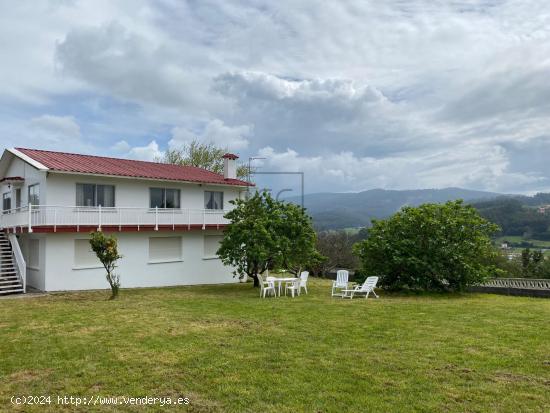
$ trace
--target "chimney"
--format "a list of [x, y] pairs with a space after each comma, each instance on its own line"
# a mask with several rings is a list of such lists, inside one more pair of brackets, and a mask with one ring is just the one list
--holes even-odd
[[237, 176], [236, 171], [237, 170], [236, 165], [236, 159], [238, 159], [238, 156], [234, 154], [228, 153], [227, 153], [223, 155], [224, 163], [224, 178], [227, 179], [236, 179]]

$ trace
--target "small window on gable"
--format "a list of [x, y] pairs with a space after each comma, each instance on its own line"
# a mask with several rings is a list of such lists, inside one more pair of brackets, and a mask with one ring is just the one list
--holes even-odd
[[36, 205], [40, 205], [40, 185], [38, 184], [28, 185], [28, 204]]
[[9, 211], [11, 208], [11, 192], [7, 192], [2, 195], [2, 207], [3, 211]]

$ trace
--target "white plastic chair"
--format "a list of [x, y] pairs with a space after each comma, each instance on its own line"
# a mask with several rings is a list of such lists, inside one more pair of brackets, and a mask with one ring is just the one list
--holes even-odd
[[[277, 290], [276, 277], [268, 275], [265, 279], [267, 283], [273, 283], [274, 287], [277, 293]], [[280, 297], [281, 291], [281, 289], [280, 284], [279, 282], [278, 294]]]
[[267, 293], [272, 293], [274, 297], [276, 294], [275, 284], [273, 280], [264, 280], [262, 276], [263, 275], [258, 274], [258, 278], [260, 285], [260, 297], [261, 297], [265, 298]]
[[297, 278], [290, 282], [287, 282], [285, 286], [285, 295], [287, 295], [287, 292], [290, 291], [293, 298], [296, 296], [294, 295], [300, 295], [301, 285], [301, 278]]
[[307, 288], [307, 282], [309, 274], [309, 272], [307, 271], [302, 271], [300, 275], [300, 293], [302, 288], [305, 289], [306, 294], [308, 293]]
[[346, 270], [338, 270], [337, 272], [337, 276], [335, 281], [333, 281], [332, 290], [332, 296], [342, 296], [343, 292], [341, 291], [336, 293], [336, 289], [346, 290], [348, 288], [349, 272]]
[[354, 295], [359, 294], [365, 294], [365, 299], [367, 299], [370, 292], [372, 292], [376, 298], [380, 298], [377, 295], [374, 290], [378, 281], [379, 277], [372, 276], [367, 278], [363, 284], [359, 286], [357, 286], [353, 289], [349, 289], [343, 290], [342, 298], [348, 298], [352, 299]]

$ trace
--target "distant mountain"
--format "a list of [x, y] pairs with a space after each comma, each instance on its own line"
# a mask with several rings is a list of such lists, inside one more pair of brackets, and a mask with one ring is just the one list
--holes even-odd
[[[329, 229], [336, 229], [352, 227], [363, 227], [369, 225], [372, 218], [384, 218], [390, 216], [406, 205], [415, 206], [425, 203], [442, 203], [449, 200], [462, 199], [469, 202], [495, 199], [504, 195], [496, 193], [470, 190], [458, 188], [447, 188], [443, 189], [393, 190], [374, 189], [356, 193], [319, 193], [305, 195], [305, 206], [313, 218], [315, 226], [320, 230]], [[297, 203], [301, 202], [300, 197], [293, 197], [286, 200]]]

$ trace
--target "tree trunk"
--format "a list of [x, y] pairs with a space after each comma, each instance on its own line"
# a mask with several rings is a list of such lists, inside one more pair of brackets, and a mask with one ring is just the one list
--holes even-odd
[[258, 287], [260, 286], [258, 276], [256, 275], [252, 275], [251, 277], [253, 280], [253, 287]]

